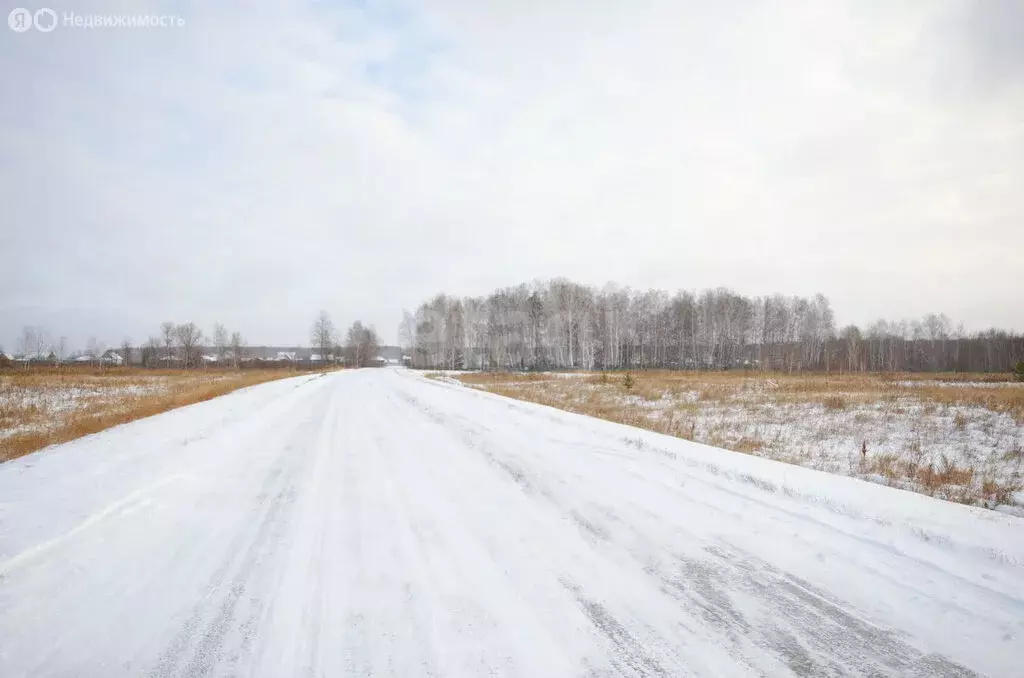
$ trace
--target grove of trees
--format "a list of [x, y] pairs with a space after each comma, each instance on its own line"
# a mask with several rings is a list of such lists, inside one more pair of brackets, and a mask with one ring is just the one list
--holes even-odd
[[440, 294], [421, 304], [415, 313], [406, 313], [399, 328], [400, 341], [412, 352], [414, 366], [436, 369], [614, 369], [625, 368], [724, 369], [739, 368], [784, 371], [951, 371], [1010, 372], [1024, 357], [1024, 335], [998, 330], [968, 334], [943, 314], [930, 314], [919, 320], [878, 321], [863, 329], [852, 325], [838, 329], [829, 300], [820, 294], [813, 297], [781, 296], [748, 297], [723, 288], [693, 292], [638, 291], [610, 284], [598, 289], [560, 278], [500, 289], [485, 297], [456, 297]]
[[278, 351], [276, 356], [267, 354], [268, 347], [260, 347], [258, 356], [247, 346], [240, 332], [230, 331], [222, 323], [214, 323], [212, 334], [206, 335], [194, 322], [178, 323], [168, 321], [161, 324], [158, 332], [136, 348], [128, 338], [124, 338], [119, 346], [108, 351], [106, 345], [91, 336], [82, 352], [67, 356], [67, 341], [63, 336], [56, 342], [43, 327], [26, 326], [18, 340], [18, 351], [12, 360], [3, 354], [4, 366], [37, 364], [50, 365], [62, 364], [69, 356], [77, 363], [84, 362], [97, 365], [134, 365], [148, 367], [194, 368], [209, 365], [241, 367], [274, 365], [282, 367], [303, 365], [309, 367], [324, 363], [345, 363], [352, 366], [374, 366], [380, 350], [380, 341], [375, 328], [364, 326], [359, 320], [352, 324], [345, 335], [339, 334], [327, 311], [320, 311], [312, 324], [309, 337], [311, 354], [293, 349]]
[[68, 354], [68, 343], [65, 337], [54, 340], [44, 328], [29, 326], [24, 328], [18, 342], [18, 352], [14, 355], [18, 364], [60, 364], [72, 358], [77, 364], [87, 357], [86, 362], [97, 365], [137, 365], [145, 367], [200, 367], [204, 362], [203, 357], [211, 348], [219, 363], [239, 366], [245, 359], [245, 343], [240, 332], [229, 333], [223, 325], [216, 324], [212, 335], [214, 347], [204, 346], [205, 335], [195, 323], [163, 322], [157, 336], [152, 336], [136, 349], [127, 337], [109, 350], [105, 344], [94, 337], [89, 338], [82, 352]]
[[346, 336], [346, 346], [345, 363], [349, 366], [362, 367], [371, 366], [378, 355], [380, 343], [377, 333], [373, 327], [365, 327], [360, 321], [356, 321], [349, 329]]
[[373, 365], [379, 351], [380, 342], [375, 328], [363, 326], [362, 321], [355, 321], [346, 332], [344, 339], [344, 347], [340, 347], [340, 339], [334, 325], [326, 311], [321, 311], [311, 327], [310, 342], [313, 349], [318, 352], [321, 361], [342, 359], [346, 366], [363, 367]]

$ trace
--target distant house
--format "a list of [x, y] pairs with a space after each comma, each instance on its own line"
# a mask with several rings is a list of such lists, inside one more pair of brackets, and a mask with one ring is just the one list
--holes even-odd
[[106, 365], [110, 365], [119, 366], [124, 364], [124, 358], [116, 349], [109, 349], [102, 354], [101, 358], [101, 362]]
[[51, 352], [48, 354], [40, 351], [28, 354], [24, 354], [12, 356], [3, 355], [0, 360], [6, 359], [13, 363], [22, 365], [37, 364], [48, 364], [52, 365], [57, 363], [57, 359], [55, 354]]
[[387, 360], [389, 364], [400, 364], [403, 356], [403, 351], [400, 346], [383, 345], [378, 348], [377, 354]]
[[388, 360], [386, 357], [378, 355], [373, 361], [373, 364], [378, 367], [383, 367], [388, 365]]
[[278, 351], [274, 360], [281, 361], [295, 361], [297, 355], [295, 351]]
[[201, 356], [202, 363], [206, 365], [215, 364], [219, 361], [218, 357], [214, 355], [210, 355], [206, 354]]

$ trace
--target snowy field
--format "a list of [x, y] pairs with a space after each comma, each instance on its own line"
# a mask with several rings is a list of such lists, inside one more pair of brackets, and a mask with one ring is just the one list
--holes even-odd
[[849, 475], [954, 501], [1024, 515], [1024, 384], [1009, 382], [956, 382], [929, 380], [891, 381], [869, 376], [828, 379], [822, 376], [793, 378], [734, 375], [639, 372], [630, 375], [634, 383], [627, 389], [621, 372], [612, 376], [579, 373], [563, 375], [465, 374], [458, 377], [462, 382], [498, 393], [630, 424], [699, 442], [843, 475]]
[[0, 465], [0, 676], [845, 676], [1020, 676], [1024, 667], [1024, 519], [705, 445], [434, 380], [403, 369], [372, 369], [276, 381], [139, 421]]
[[47, 445], [66, 441], [122, 423], [208, 398], [245, 386], [287, 376], [288, 372], [273, 370], [166, 370], [162, 371], [109, 369], [43, 369], [17, 370], [0, 372], [0, 462], [37, 450]]
[[0, 438], [31, 432], [39, 432], [59, 427], [77, 412], [115, 407], [134, 398], [168, 393], [175, 380], [166, 376], [133, 376], [129, 377], [80, 375], [74, 375], [64, 378], [34, 375], [24, 377], [15, 373], [0, 374]]

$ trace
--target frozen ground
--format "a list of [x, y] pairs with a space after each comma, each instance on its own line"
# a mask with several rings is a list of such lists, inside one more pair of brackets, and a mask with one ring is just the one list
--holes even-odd
[[1019, 676], [1024, 668], [1024, 519], [693, 443], [428, 379], [401, 369], [375, 369], [277, 381], [137, 422], [0, 465], [0, 676], [748, 676]]

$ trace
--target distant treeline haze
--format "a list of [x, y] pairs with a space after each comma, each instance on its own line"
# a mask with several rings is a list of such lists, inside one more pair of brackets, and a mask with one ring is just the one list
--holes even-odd
[[195, 322], [179, 323], [167, 321], [161, 324], [159, 333], [137, 347], [126, 336], [118, 347], [109, 348], [94, 338], [90, 338], [84, 351], [71, 351], [65, 337], [54, 340], [45, 327], [25, 326], [18, 341], [17, 353], [9, 357], [0, 346], [0, 368], [16, 365], [58, 365], [69, 361], [88, 365], [192, 368], [212, 365], [237, 367], [295, 366], [301, 363], [307, 367], [321, 367], [328, 364], [344, 364], [348, 366], [366, 366], [378, 364], [381, 347], [376, 329], [356, 320], [344, 336], [340, 335], [327, 311], [320, 311], [310, 330], [310, 348], [294, 347], [249, 347], [240, 332], [231, 332], [221, 323], [215, 324], [211, 335], [205, 335]]
[[610, 285], [599, 289], [560, 279], [501, 289], [485, 297], [458, 298], [441, 294], [422, 304], [413, 315], [406, 312], [400, 327], [400, 341], [412, 350], [415, 366], [438, 369], [621, 369], [625, 368], [726, 369], [742, 368], [781, 371], [941, 371], [1010, 372], [1024, 357], [1024, 335], [995, 329], [969, 334], [942, 314], [929, 314], [920, 320], [878, 321], [863, 329], [853, 325], [837, 329], [829, 300], [820, 294], [811, 298], [782, 296], [748, 297], [723, 288], [698, 292], [637, 291]]

